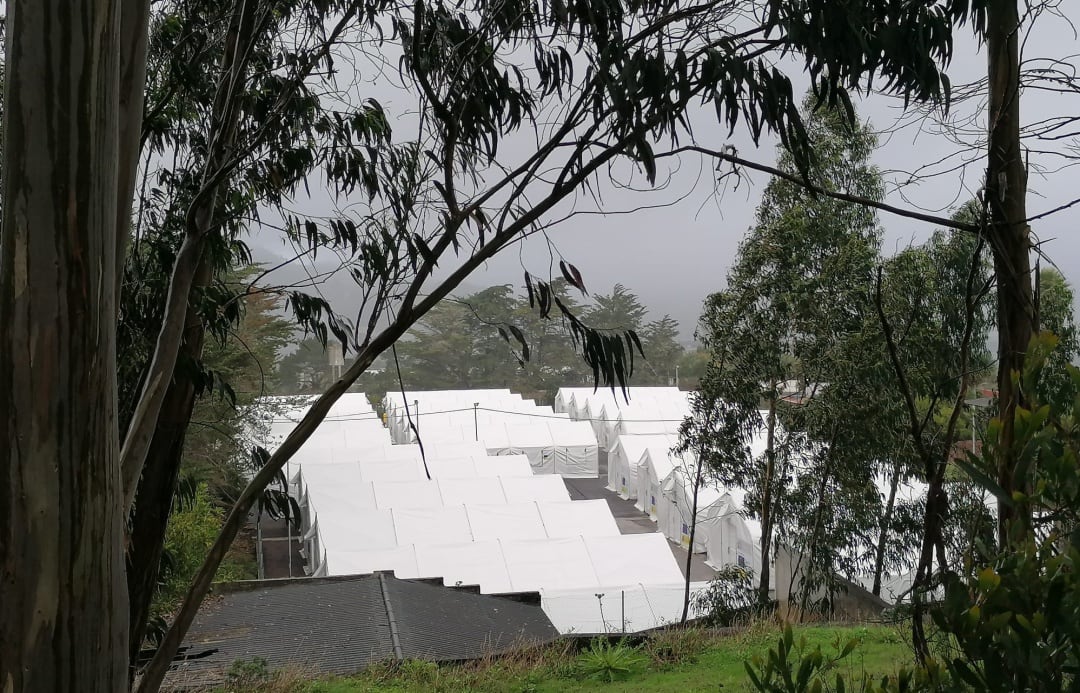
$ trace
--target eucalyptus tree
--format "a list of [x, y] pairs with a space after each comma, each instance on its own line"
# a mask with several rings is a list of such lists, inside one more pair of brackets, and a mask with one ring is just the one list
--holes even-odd
[[[274, 454], [256, 451], [259, 470], [241, 495], [139, 686], [156, 690], [230, 543], [253, 505], [352, 383], [423, 315], [500, 250], [542, 227], [549, 212], [615, 164], [629, 165], [654, 181], [657, 145], [690, 135], [689, 111], [702, 103], [729, 129], [745, 121], [754, 137], [776, 132], [800, 172], [809, 173], [815, 157], [787, 75], [774, 65], [776, 55], [801, 54], [818, 98], [842, 106], [873, 77], [881, 90], [918, 100], [938, 99], [946, 87], [937, 65], [951, 56], [950, 26], [968, 13], [966, 2], [892, 10], [858, 3], [772, 1], [748, 18], [741, 2], [664, 0], [643, 4], [514, 2], [463, 7], [421, 2], [406, 6], [350, 0], [244, 0], [197, 2], [14, 0], [8, 3], [0, 311], [8, 327], [0, 353], [7, 441], [0, 468], [5, 484], [0, 677], [8, 690], [120, 690], [128, 680], [128, 585], [149, 573], [124, 575], [125, 520], [133, 508], [132, 534], [147, 527], [141, 562], [150, 567], [165, 526], [160, 517], [138, 518], [170, 497], [196, 383], [182, 371], [201, 357], [220, 258], [239, 252], [232, 234], [241, 226], [269, 231], [274, 225], [250, 221], [314, 182], [347, 207], [327, 218], [281, 214], [283, 232], [308, 250], [338, 251], [355, 279], [363, 310], [348, 321], [318, 298], [290, 291], [288, 306], [321, 340], [333, 336], [356, 357]], [[133, 397], [121, 403], [117, 388], [117, 316], [122, 297], [138, 169], [144, 153], [179, 161], [158, 228], [174, 237], [174, 251], [160, 256], [164, 289], [148, 294], [160, 306]], [[552, 295], [549, 281], [526, 274], [529, 293], [543, 315], [561, 316], [596, 379], [625, 384], [637, 336], [594, 331]], [[384, 49], [396, 56], [401, 80], [419, 95], [418, 118], [391, 139], [391, 118], [363, 93], [358, 79], [344, 98], [336, 67], [351, 63], [378, 75], [385, 68], [362, 59]], [[536, 144], [518, 157], [500, 145], [519, 132]], [[563, 269], [578, 290], [586, 287], [578, 270]], [[915, 31], [923, 41], [892, 41]]]
[[[982, 241], [972, 236], [939, 231], [922, 247], [908, 249], [889, 259], [878, 272], [874, 301], [887, 358], [895, 372], [895, 387], [906, 412], [906, 425], [918, 462], [918, 475], [927, 485], [924, 517], [913, 591], [916, 614], [912, 627], [917, 651], [923, 658], [929, 653], [920, 615], [922, 595], [931, 588], [935, 562], [941, 572], [950, 568], [946, 542], [949, 502], [946, 485], [950, 459], [954, 453], [961, 410], [976, 373], [990, 362], [985, 346], [993, 317], [988, 298], [994, 280]], [[969, 203], [956, 212], [955, 218], [969, 219], [980, 213], [977, 204]], [[948, 417], [936, 416], [945, 408]]]
[[[761, 421], [757, 409], [762, 399], [766, 410], [764, 459], [758, 471], [753, 460], [743, 460], [734, 469], [717, 470], [722, 480], [747, 487], [754, 514], [761, 518], [763, 565], [758, 591], [762, 599], [767, 597], [773, 537], [782, 527], [784, 537], [805, 537], [808, 551], [819, 544], [827, 488], [839, 477], [833, 467], [839, 449], [851, 449], [837, 438], [843, 433], [859, 436], [863, 422], [853, 421], [841, 398], [828, 407], [823, 392], [840, 385], [848, 375], [836, 356], [842, 336], [856, 330], [870, 295], [872, 269], [877, 258], [880, 230], [874, 209], [807, 192], [805, 186], [775, 178], [767, 187], [757, 213], [757, 223], [741, 245], [724, 293], [710, 300], [702, 321], [714, 360], [731, 363], [701, 380], [709, 403], [727, 408], [737, 406], [742, 423]], [[876, 140], [868, 127], [834, 109], [819, 108], [810, 97], [805, 101], [805, 118], [816, 155], [810, 174], [814, 184], [822, 189], [875, 200], [884, 196], [880, 176], [869, 160]], [[807, 474], [814, 474], [813, 518], [807, 526], [789, 524], [793, 517], [780, 517], [776, 511], [793, 485]], [[811, 398], [805, 412], [784, 405], [784, 383], [799, 380]], [[791, 174], [798, 169], [790, 154], [781, 151], [778, 168]], [[723, 447], [737, 441], [717, 440], [715, 446]], [[730, 430], [746, 431], [745, 424]]]
[[1045, 268], [1039, 273], [1036, 296], [1040, 329], [1054, 334], [1057, 340], [1057, 346], [1049, 355], [1046, 362], [1041, 369], [1039, 383], [1039, 401], [1063, 408], [1078, 394], [1066, 366], [1074, 361], [1080, 353], [1080, 337], [1074, 315], [1075, 296], [1071, 286], [1055, 268]]

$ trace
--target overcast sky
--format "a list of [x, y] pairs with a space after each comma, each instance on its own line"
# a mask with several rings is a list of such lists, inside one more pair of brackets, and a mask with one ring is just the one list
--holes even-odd
[[[688, 156], [669, 168], [670, 183], [664, 192], [646, 197], [651, 203], [672, 202], [671, 206], [621, 214], [640, 205], [645, 196], [610, 183], [601, 187], [604, 214], [590, 214], [569, 218], [547, 234], [560, 252], [580, 269], [589, 288], [596, 292], [607, 292], [618, 281], [637, 293], [655, 317], [668, 313], [679, 321], [687, 338], [692, 334], [705, 295], [721, 288], [740, 241], [750, 226], [767, 179], [764, 174], [745, 175], [738, 185], [714, 190], [715, 174], [708, 165]], [[905, 116], [895, 100], [876, 96], [859, 103], [859, 114], [883, 134], [874, 160], [886, 177], [889, 204], [947, 214], [950, 209], [972, 196], [981, 183], [982, 166], [980, 154], [942, 134], [935, 123]], [[1032, 143], [1031, 161], [1029, 217], [1080, 197], [1072, 169], [1060, 170], [1066, 160], [1060, 155], [1076, 145], [1076, 139], [1050, 143]], [[546, 238], [536, 236], [505, 251], [469, 280], [463, 293], [497, 283], [522, 284], [522, 266], [537, 274], [546, 273], [551, 253]], [[1044, 251], [1074, 285], [1080, 277], [1080, 255], [1072, 228], [1079, 206], [1037, 222], [1034, 227]], [[1025, 45], [1025, 60], [1053, 58], [1075, 67], [1079, 44], [1068, 21], [1056, 16], [1043, 16], [1035, 25]], [[756, 150], [741, 126], [729, 141], [725, 129], [704, 120], [694, 134], [699, 145], [715, 148], [733, 144], [745, 158], [771, 164], [776, 160], [775, 141], [766, 141]], [[1032, 123], [1059, 114], [1080, 114], [1080, 96], [1065, 97], [1044, 91], [1027, 90], [1021, 103], [1023, 122]], [[959, 29], [954, 62], [947, 72], [955, 86], [985, 78], [985, 55], [963, 29]], [[924, 223], [881, 213], [887, 254], [926, 238], [934, 228]], [[952, 117], [965, 128], [964, 140], [973, 145], [986, 123], [968, 120], [970, 114], [981, 112], [979, 99], [955, 107]], [[390, 113], [410, 111], [410, 96], [378, 82], [371, 87]], [[258, 259], [274, 263], [289, 254], [279, 241], [260, 234], [254, 242]], [[350, 290], [347, 280], [322, 286], [330, 301], [346, 309]], [[904, 186], [911, 171], [941, 161], [923, 173], [941, 173]], [[1080, 23], [1080, 3], [1070, 0], [1064, 13]], [[515, 160], [513, 146], [528, 147], [526, 140], [510, 141], [505, 152]], [[975, 162], [959, 170], [951, 170], [965, 160]], [[296, 269], [278, 275], [292, 277]]]

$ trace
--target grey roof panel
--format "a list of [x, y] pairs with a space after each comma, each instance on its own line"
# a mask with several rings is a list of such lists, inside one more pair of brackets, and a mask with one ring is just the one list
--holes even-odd
[[506, 651], [522, 645], [555, 640], [559, 635], [539, 606], [418, 581], [407, 581], [379, 574], [338, 578], [315, 578], [251, 581], [207, 601], [194, 621], [185, 645], [186, 660], [175, 665], [166, 683], [175, 689], [219, 684], [235, 661], [263, 657], [271, 669], [299, 668], [314, 675], [355, 673], [372, 663], [395, 658], [395, 644], [400, 645], [400, 657], [445, 661], [471, 659]]

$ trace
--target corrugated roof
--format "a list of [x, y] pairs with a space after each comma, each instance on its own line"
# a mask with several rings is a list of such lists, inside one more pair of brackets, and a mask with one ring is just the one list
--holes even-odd
[[418, 581], [398, 580], [388, 573], [350, 577], [253, 581], [208, 601], [198, 614], [185, 643], [186, 660], [175, 665], [166, 682], [166, 688], [192, 688], [219, 684], [234, 661], [264, 657], [270, 669], [297, 668], [314, 675], [355, 673], [371, 663], [393, 659], [464, 660], [507, 651], [520, 646], [554, 640], [559, 635], [539, 605]]

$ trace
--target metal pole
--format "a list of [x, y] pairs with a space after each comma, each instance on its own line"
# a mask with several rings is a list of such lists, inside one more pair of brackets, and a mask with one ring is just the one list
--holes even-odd
[[474, 424], [475, 440], [478, 441], [478, 409], [479, 403], [475, 401], [474, 406]]
[[[289, 517], [285, 517], [285, 522], [287, 530], [287, 538], [288, 566], [288, 576], [293, 578], [292, 563], [291, 521]], [[291, 494], [291, 488], [290, 463], [287, 461], [286, 468], [286, 493]]]
[[418, 399], [414, 401], [414, 411], [415, 423], [414, 425], [418, 434], [419, 430], [419, 403]]
[[622, 623], [622, 633], [625, 634], [626, 632], [625, 606], [625, 590], [621, 590], [621, 601]]

